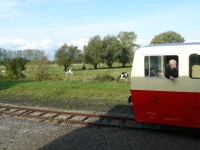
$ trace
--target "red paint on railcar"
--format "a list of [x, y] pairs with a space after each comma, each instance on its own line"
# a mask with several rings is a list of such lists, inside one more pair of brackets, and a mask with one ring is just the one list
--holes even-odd
[[129, 90], [131, 91], [132, 99], [133, 110], [135, 118], [136, 121], [141, 122], [172, 125], [179, 126], [191, 127], [200, 128], [200, 93], [188, 92], [183, 92], [161, 91], [156, 91], [136, 90]]

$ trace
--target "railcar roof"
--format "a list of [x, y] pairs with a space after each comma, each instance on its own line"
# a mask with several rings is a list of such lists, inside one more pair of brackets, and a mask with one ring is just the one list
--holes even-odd
[[170, 43], [162, 44], [150, 45], [143, 47], [139, 48], [141, 49], [136, 50], [135, 54], [145, 54], [152, 55], [150, 54], [155, 55], [155, 54], [157, 55], [161, 55], [165, 54], [165, 55], [170, 53], [171, 54], [178, 54], [183, 53], [181, 54], [186, 53], [184, 54], [192, 53], [196, 53], [200, 54], [200, 42], [192, 42], [190, 43]]
[[190, 45], [200, 45], [200, 42], [189, 42], [187, 43], [168, 43], [160, 44], [148, 45], [143, 47], [143, 48], [147, 47], [151, 47], [164, 46], [177, 46]]

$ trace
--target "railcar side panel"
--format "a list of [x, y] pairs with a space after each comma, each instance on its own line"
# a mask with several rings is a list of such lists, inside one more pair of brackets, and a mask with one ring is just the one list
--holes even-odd
[[136, 121], [140, 122], [144, 122], [160, 124], [165, 124], [169, 125], [182, 126], [199, 128], [200, 126], [200, 93], [182, 92], [155, 91], [137, 90], [131, 90], [131, 94], [133, 97], [133, 110], [135, 118]]

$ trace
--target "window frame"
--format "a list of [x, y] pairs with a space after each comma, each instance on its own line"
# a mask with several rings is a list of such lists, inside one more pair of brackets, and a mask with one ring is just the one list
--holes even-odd
[[200, 55], [196, 54], [198, 53], [192, 53], [194, 54], [190, 54], [189, 59], [189, 77], [192, 79], [200, 79], [200, 75], [199, 77], [192, 77], [192, 66], [191, 62], [192, 58], [190, 57], [194, 56], [198, 56], [199, 58], [199, 66], [200, 64]]
[[[163, 55], [145, 55], [144, 58], [144, 77], [147, 78], [153, 78], [151, 79], [158, 78], [165, 78], [164, 73], [162, 77], [162, 75], [158, 76], [152, 76], [150, 75], [151, 71], [150, 67], [151, 69], [150, 65], [151, 67], [151, 57], [158, 57], [156, 58], [161, 57], [163, 60]], [[146, 62], [146, 57], [148, 57], [148, 68], [146, 68], [146, 64], [147, 60]], [[146, 69], [148, 69], [148, 75], [146, 75]], [[165, 69], [164, 68], [166, 67], [163, 66], [163, 72]]]
[[[154, 79], [155, 78], [166, 78], [165, 75], [165, 70], [166, 66], [169, 62], [167, 61], [170, 59], [175, 59], [177, 61], [178, 73], [178, 77], [176, 78], [179, 78], [179, 57], [178, 55], [145, 55], [143, 61], [144, 59], [144, 77], [146, 78], [150, 78]], [[158, 64], [156, 65], [160, 65], [162, 69], [161, 68], [161, 73], [163, 73], [163, 75], [157, 76], [152, 76], [150, 75], [151, 71], [150, 69], [151, 67], [151, 57], [156, 57], [156, 56], [158, 57], [156, 58], [161, 57], [160, 64]], [[148, 59], [148, 68], [146, 68], [146, 56]], [[148, 69], [148, 74], [146, 70], [146, 69]], [[171, 57], [173, 58], [170, 58]]]

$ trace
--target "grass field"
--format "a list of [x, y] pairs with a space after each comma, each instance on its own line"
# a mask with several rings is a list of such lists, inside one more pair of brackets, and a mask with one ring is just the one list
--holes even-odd
[[[119, 68], [119, 64], [117, 64], [111, 69], [105, 67], [107, 66], [100, 66], [100, 68], [96, 70], [93, 69], [93, 66], [89, 65], [86, 66], [87, 70], [82, 70], [82, 65], [74, 65], [69, 68], [73, 68], [73, 75], [66, 75], [63, 71], [63, 67], [55, 65], [50, 66], [51, 71], [54, 76], [56, 76], [56, 80], [47, 81], [43, 81], [17, 80], [5, 80], [1, 75], [0, 80], [0, 102], [5, 103], [17, 104], [33, 106], [38, 106], [58, 108], [69, 110], [84, 110], [101, 111], [115, 113], [130, 113], [130, 106], [127, 102], [128, 98], [130, 95], [130, 78], [125, 82], [116, 80], [120, 73], [126, 71], [130, 77], [131, 71], [131, 67]], [[110, 75], [116, 79], [112, 81], [106, 81], [99, 79], [105, 75]]]

